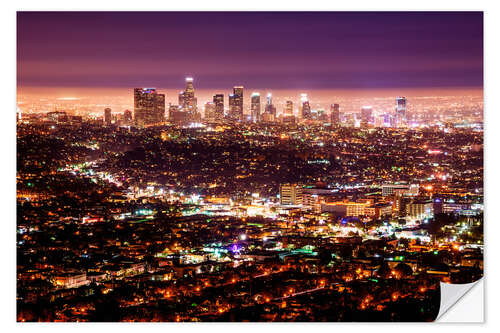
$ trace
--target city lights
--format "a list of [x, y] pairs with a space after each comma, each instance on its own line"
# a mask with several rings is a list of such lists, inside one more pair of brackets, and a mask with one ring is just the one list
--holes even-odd
[[[122, 21], [122, 12], [109, 20], [113, 43], [96, 31], [94, 13], [83, 14], [64, 29], [76, 39], [63, 48], [52, 43], [60, 35], [50, 27], [62, 25], [64, 13], [51, 13], [55, 23], [47, 24], [44, 14], [36, 12], [29, 15], [19, 14], [19, 49], [47, 51], [37, 40], [46, 40], [56, 57], [64, 71], [44, 75], [47, 81], [66, 78], [68, 87], [29, 87], [24, 80], [42, 81], [20, 59], [17, 109], [16, 186], [17, 320], [21, 322], [70, 321], [260, 322], [267, 321], [433, 321], [439, 313], [441, 283], [469, 284], [483, 277], [484, 164], [483, 93], [475, 75], [443, 66], [438, 76], [427, 69], [442, 63], [442, 56], [457, 64], [476, 58], [464, 20], [482, 22], [475, 14], [413, 14], [412, 25], [394, 14], [382, 12], [353, 19], [349, 38], [332, 38], [332, 31], [342, 35], [343, 13], [307, 14], [303, 22], [287, 12], [267, 14], [201, 13], [128, 13], [142, 19]], [[386, 48], [388, 30], [398, 40], [416, 35], [414, 41]], [[398, 54], [419, 54], [410, 68], [398, 66], [409, 59]], [[84, 55], [90, 53], [98, 66], [83, 63]], [[81, 70], [86, 76], [73, 87], [71, 82]], [[180, 29], [176, 22], [189, 22], [191, 26]], [[271, 36], [264, 43], [254, 36]], [[297, 24], [308, 28], [295, 34]], [[31, 15], [38, 18], [25, 27]], [[111, 83], [106, 88], [92, 82]], [[69, 71], [65, 63], [76, 64]]]

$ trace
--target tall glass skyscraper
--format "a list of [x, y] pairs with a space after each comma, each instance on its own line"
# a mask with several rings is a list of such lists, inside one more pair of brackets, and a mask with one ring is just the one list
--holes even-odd
[[137, 126], [142, 127], [146, 125], [157, 124], [162, 123], [165, 118], [165, 94], [158, 94], [155, 88], [134, 88], [134, 112], [135, 122]]
[[235, 86], [233, 89], [233, 94], [229, 95], [230, 115], [231, 120], [242, 121], [243, 119], [243, 86]]
[[273, 116], [271, 117], [275, 117], [276, 115], [276, 109], [273, 104], [272, 101], [272, 95], [271, 93], [267, 93], [267, 103], [265, 107], [265, 113], [266, 113]]
[[361, 126], [363, 127], [367, 127], [368, 125], [369, 124], [373, 122], [373, 110], [371, 106], [363, 106], [361, 109]]
[[303, 93], [302, 95], [301, 93], [301, 98], [302, 106], [301, 115], [304, 120], [310, 119], [312, 118], [311, 109], [308, 99], [307, 94]]
[[184, 92], [184, 97], [182, 106], [184, 110], [185, 111], [190, 113], [193, 114], [197, 112], [197, 100], [195, 97], [195, 93], [193, 83], [193, 78], [191, 77], [187, 77], [186, 80], [186, 88]]
[[204, 118], [211, 121], [215, 120], [215, 106], [214, 102], [207, 102], [205, 103], [204, 112]]
[[111, 125], [112, 119], [111, 113], [111, 109], [109, 108], [105, 108], [104, 111], [104, 121], [106, 126], [107, 126]]
[[251, 111], [252, 121], [255, 122], [259, 122], [260, 120], [261, 107], [260, 98], [260, 94], [257, 92], [253, 92], [251, 96]]
[[340, 124], [340, 108], [339, 104], [331, 104], [330, 109], [331, 113], [330, 114], [330, 122], [332, 126], [339, 126]]
[[222, 94], [217, 94], [213, 96], [213, 102], [215, 105], [215, 120], [220, 121], [222, 121], [224, 118], [224, 95]]
[[396, 100], [396, 120], [398, 124], [399, 125], [400, 125], [406, 122], [407, 118], [407, 101], [406, 97], [397, 97]]

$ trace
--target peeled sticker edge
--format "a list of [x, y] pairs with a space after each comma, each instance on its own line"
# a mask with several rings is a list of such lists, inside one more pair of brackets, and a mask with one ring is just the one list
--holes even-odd
[[[442, 318], [443, 315], [453, 308], [455, 304], [460, 303], [460, 300], [476, 285], [480, 282], [483, 288], [483, 278], [482, 278], [474, 282], [465, 284], [451, 284], [440, 282], [440, 291], [441, 295], [440, 300], [440, 305], [439, 312], [434, 322], [462, 322], [458, 320], [449, 320], [446, 318]], [[476, 306], [474, 304], [468, 304], [468, 308]], [[481, 294], [484, 290], [481, 288]], [[465, 319], [463, 322], [467, 322]], [[482, 320], [476, 322], [482, 322]], [[484, 318], [483, 316], [480, 317]]]

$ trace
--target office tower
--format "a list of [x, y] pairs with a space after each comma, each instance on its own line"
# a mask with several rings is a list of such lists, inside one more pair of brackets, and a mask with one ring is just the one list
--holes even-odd
[[190, 114], [187, 112], [181, 111], [179, 106], [175, 105], [169, 104], [169, 121], [176, 124], [184, 124], [188, 123], [191, 119]]
[[251, 96], [251, 112], [252, 120], [253, 122], [257, 122], [260, 121], [261, 106], [260, 99], [260, 94], [257, 92], [253, 92]]
[[330, 122], [332, 127], [336, 127], [340, 125], [340, 108], [339, 104], [331, 104], [330, 109]]
[[235, 102], [235, 98], [234, 94], [229, 94], [228, 97], [229, 110], [228, 115], [229, 119], [234, 120], [235, 120], [236, 109]]
[[373, 111], [371, 106], [363, 106], [361, 109], [361, 126], [363, 127], [367, 127], [372, 121], [372, 113]]
[[107, 126], [111, 125], [112, 121], [111, 110], [110, 108], [105, 108], [104, 111], [104, 122], [106, 126]]
[[396, 112], [397, 124], [400, 125], [404, 124], [407, 120], [407, 102], [406, 97], [397, 97], [396, 100]]
[[286, 103], [285, 110], [285, 114], [288, 115], [293, 115], [293, 102], [289, 100], [287, 100]]
[[163, 123], [165, 120], [165, 94], [157, 94], [156, 99], [156, 111], [157, 119], [159, 123]]
[[427, 200], [415, 200], [411, 202], [406, 204], [406, 215], [411, 218], [415, 220], [423, 220], [428, 218], [432, 218], [434, 214], [433, 210], [434, 206], [432, 200]]
[[172, 121], [174, 117], [174, 113], [177, 112], [179, 112], [179, 107], [180, 106], [176, 105], [169, 104], [169, 110], [168, 108], [169, 114], [169, 120]]
[[267, 103], [265, 107], [265, 113], [271, 115], [273, 120], [276, 115], [276, 109], [272, 103], [272, 95], [273, 94], [269, 93], [267, 95]]
[[298, 205], [302, 204], [302, 192], [303, 186], [300, 184], [280, 184], [280, 204], [283, 205]]
[[129, 110], [125, 110], [123, 116], [124, 121], [126, 124], [130, 124], [132, 121], [132, 112]]
[[224, 95], [222, 94], [217, 94], [213, 96], [213, 102], [215, 106], [215, 120], [218, 121], [222, 121], [224, 117]]
[[311, 118], [311, 109], [307, 96], [307, 94], [303, 93], [301, 95], [301, 100], [302, 106], [301, 115], [304, 120], [312, 119]]
[[140, 127], [147, 125], [156, 124], [163, 122], [165, 117], [165, 94], [158, 94], [155, 88], [134, 88], [134, 115], [136, 124]]
[[212, 120], [212, 121], [216, 119], [215, 109], [215, 105], [214, 102], [207, 102], [205, 103], [204, 112], [204, 118], [208, 120]]
[[182, 107], [185, 112], [190, 112], [188, 113], [195, 114], [197, 111], [197, 99], [196, 99], [194, 94], [195, 94], [193, 83], [193, 78], [187, 76], [186, 81], [186, 88], [183, 95], [183, 102]]
[[233, 89], [233, 94], [229, 95], [230, 117], [232, 120], [239, 121], [243, 120], [243, 86], [235, 86]]

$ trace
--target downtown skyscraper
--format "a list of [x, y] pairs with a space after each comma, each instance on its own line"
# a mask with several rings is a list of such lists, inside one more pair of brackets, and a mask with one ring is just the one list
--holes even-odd
[[267, 98], [266, 96], [267, 102], [265, 108], [265, 112], [273, 117], [276, 117], [276, 108], [273, 104], [272, 99], [272, 95], [269, 91], [269, 93], [267, 93]]
[[363, 106], [361, 109], [361, 127], [367, 128], [366, 127], [373, 122], [373, 110], [371, 106]]
[[303, 120], [308, 120], [312, 118], [311, 108], [308, 99], [307, 94], [303, 93], [302, 95], [301, 93], [301, 101], [302, 105], [301, 114]]
[[111, 108], [105, 108], [104, 111], [104, 122], [106, 126], [110, 126], [112, 122]]
[[335, 127], [340, 125], [340, 108], [339, 104], [331, 104], [330, 109], [330, 122], [332, 127]]
[[251, 113], [252, 121], [255, 122], [259, 122], [261, 117], [261, 108], [260, 95], [258, 92], [254, 92], [251, 96]]
[[134, 119], [137, 126], [142, 127], [149, 125], [162, 123], [165, 119], [165, 94], [158, 94], [155, 88], [134, 88]]
[[224, 94], [217, 94], [213, 96], [213, 101], [215, 108], [214, 114], [215, 113], [214, 117], [216, 121], [222, 121], [224, 118]]
[[407, 120], [407, 101], [406, 97], [397, 97], [396, 100], [396, 122], [398, 126], [403, 125]]
[[185, 120], [190, 121], [198, 121], [201, 119], [201, 115], [198, 112], [197, 103], [197, 99], [195, 96], [195, 92], [193, 84], [193, 77], [186, 77], [185, 82], [186, 80], [186, 86], [185, 90], [179, 93], [179, 100], [178, 104], [181, 111], [186, 113]]
[[237, 121], [242, 121], [243, 119], [243, 86], [237, 86], [233, 87], [233, 93], [229, 95], [229, 116], [232, 120]]
[[204, 110], [204, 118], [207, 120], [211, 121], [215, 120], [215, 106], [214, 102], [211, 102], [209, 101], [205, 103]]

